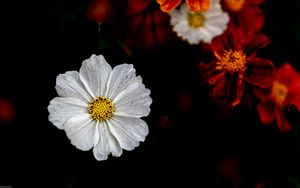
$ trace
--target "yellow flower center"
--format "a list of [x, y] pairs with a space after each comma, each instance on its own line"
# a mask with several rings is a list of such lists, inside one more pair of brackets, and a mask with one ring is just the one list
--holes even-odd
[[225, 51], [225, 52], [221, 58], [219, 58], [220, 62], [217, 64], [221, 65], [217, 67], [217, 69], [221, 69], [227, 72], [232, 73], [240, 71], [245, 71], [243, 70], [247, 69], [246, 65], [246, 55], [244, 55], [242, 51], [236, 51], [228, 50], [230, 51]]
[[241, 9], [243, 6], [245, 2], [245, 0], [225, 0], [226, 3], [228, 8], [229, 8], [234, 11], [238, 11], [241, 10]]
[[285, 85], [278, 82], [279, 81], [274, 81], [272, 90], [272, 94], [273, 98], [278, 105], [281, 106], [282, 106], [288, 93], [288, 89]]
[[96, 120], [102, 121], [111, 118], [114, 111], [114, 107], [112, 101], [109, 99], [105, 97], [101, 97], [101, 96], [94, 99], [90, 102], [88, 106], [88, 110], [92, 117], [93, 118]]
[[198, 28], [203, 26], [204, 24], [204, 19], [205, 19], [202, 13], [200, 12], [195, 12], [193, 13], [189, 13], [188, 18], [188, 22], [191, 27]]

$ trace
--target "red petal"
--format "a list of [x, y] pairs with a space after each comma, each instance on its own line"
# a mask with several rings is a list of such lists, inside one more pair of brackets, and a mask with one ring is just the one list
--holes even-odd
[[258, 113], [260, 118], [261, 123], [265, 124], [269, 124], [273, 122], [275, 118], [274, 109], [274, 104], [270, 101], [266, 101], [268, 102], [259, 103], [257, 106]]
[[128, 6], [127, 13], [130, 17], [131, 16], [141, 13], [142, 13], [147, 10], [148, 7], [150, 6], [151, 0], [150, 1], [148, 0], [129, 0], [128, 2]]
[[257, 98], [262, 102], [265, 102], [270, 99], [271, 88], [267, 89], [263, 89], [263, 88], [256, 87], [254, 93]]
[[216, 67], [215, 62], [212, 62], [207, 64], [203, 63], [198, 64], [199, 72], [200, 82], [204, 83], [207, 82], [211, 85], [214, 85], [217, 79], [225, 73], [216, 70], [215, 65]]
[[186, 2], [188, 6], [191, 11], [205, 11], [209, 10], [210, 6], [210, 0], [186, 0]]
[[237, 84], [233, 86], [233, 92], [235, 92], [233, 96], [231, 97], [234, 97], [233, 102], [232, 100], [231, 104], [233, 107], [239, 104], [244, 93], [245, 89], [243, 82], [244, 78], [244, 75], [242, 74], [238, 74], [238, 77], [235, 84]]
[[277, 125], [281, 132], [282, 131], [287, 131], [291, 130], [291, 126], [288, 123], [284, 116], [283, 110], [282, 112], [279, 108], [275, 108], [275, 116], [277, 123]]
[[258, 7], [254, 7], [250, 6], [252, 7], [246, 7], [239, 12], [238, 16], [239, 24], [240, 24], [248, 31], [252, 31], [256, 32], [261, 30], [264, 25], [265, 21], [265, 17], [263, 11]]
[[227, 75], [223, 74], [216, 80], [213, 90], [213, 93], [212, 91], [213, 96], [216, 96], [221, 98], [225, 96], [226, 96], [226, 87], [227, 83], [226, 76]]
[[243, 40], [244, 36], [244, 32], [241, 27], [237, 27], [237, 28], [232, 26], [231, 28], [229, 25], [229, 27], [223, 34], [219, 36], [214, 38], [212, 42], [212, 48], [215, 54], [221, 56], [223, 55], [225, 50], [241, 50], [241, 40]]
[[259, 87], [266, 88], [271, 87], [273, 83], [274, 79], [274, 66], [272, 62], [266, 59], [260, 58], [254, 58], [247, 62], [247, 68], [245, 74], [245, 80], [254, 85]]
[[160, 7], [163, 12], [169, 12], [178, 6], [181, 2], [181, 0], [156, 0], [159, 5], [160, 3]]
[[112, 6], [108, 0], [94, 0], [88, 8], [86, 14], [87, 18], [91, 20], [96, 21], [97, 23], [101, 22], [105, 22], [109, 20], [112, 16], [112, 12], [115, 12], [112, 10]]
[[263, 1], [265, 0], [245, 0], [246, 2], [244, 3], [251, 5], [259, 5], [265, 2]]
[[286, 103], [290, 103], [296, 105], [299, 110], [300, 108], [300, 77], [299, 77], [293, 81], [291, 85], [290, 83], [289, 89], [288, 87], [289, 91], [288, 96], [287, 95]]
[[289, 63], [285, 63], [278, 68], [275, 73], [275, 79], [281, 83], [289, 87], [295, 80], [296, 79], [300, 80], [300, 75]]
[[270, 44], [271, 42], [268, 37], [262, 34], [255, 34], [252, 32], [248, 32], [246, 38], [247, 36], [248, 41], [245, 45], [244, 47], [244, 51], [248, 57], [255, 57], [256, 55], [257, 50], [266, 46]]

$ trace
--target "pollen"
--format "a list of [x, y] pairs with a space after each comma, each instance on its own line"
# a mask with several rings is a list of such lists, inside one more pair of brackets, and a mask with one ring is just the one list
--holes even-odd
[[221, 69], [229, 73], [233, 73], [241, 71], [245, 71], [247, 68], [245, 64], [246, 64], [246, 55], [244, 55], [242, 51], [236, 51], [228, 50], [230, 51], [225, 51], [225, 52], [221, 58], [219, 58], [220, 62], [218, 64], [220, 65], [216, 68], [219, 69]]
[[105, 97], [101, 97], [101, 96], [94, 99], [89, 103], [88, 107], [88, 111], [91, 115], [93, 119], [100, 121], [103, 121], [108, 119], [112, 117], [114, 110], [114, 106], [111, 100]]
[[242, 9], [243, 5], [244, 7], [245, 0], [225, 0], [226, 3], [228, 8], [232, 10], [232, 11], [236, 11], [236, 12]]
[[202, 13], [200, 12], [191, 12], [193, 13], [189, 13], [188, 18], [188, 22], [191, 27], [196, 28], [202, 27], [204, 25], [204, 21], [205, 19]]
[[284, 84], [277, 82], [279, 81], [274, 81], [272, 91], [272, 96], [275, 102], [280, 106], [282, 106], [285, 100], [288, 93], [288, 89]]

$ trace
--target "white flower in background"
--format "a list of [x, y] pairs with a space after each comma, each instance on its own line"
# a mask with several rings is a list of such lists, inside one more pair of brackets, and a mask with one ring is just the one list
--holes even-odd
[[139, 117], [147, 116], [150, 111], [150, 105], [153, 101], [150, 97], [150, 90], [145, 88], [141, 77], [136, 75], [132, 64], [123, 64], [116, 66], [113, 70], [101, 54], [100, 56], [93, 55], [83, 62], [79, 72], [75, 71], [69, 71], [64, 74], [57, 75], [56, 85], [56, 89], [59, 96], [53, 99], [48, 107], [49, 114], [49, 119], [57, 128], [65, 130], [67, 136], [71, 141], [71, 143], [79, 149], [85, 151], [89, 150], [93, 147], [93, 154], [97, 160], [105, 160], [110, 153], [114, 156], [120, 156], [122, 153], [122, 148], [126, 150], [132, 150], [139, 145], [139, 141], [143, 141], [148, 133], [148, 125]]
[[222, 34], [227, 28], [227, 25], [229, 21], [229, 17], [227, 13], [222, 11], [219, 1], [210, 0], [211, 5], [209, 10], [205, 12], [191, 12], [186, 3], [182, 4], [179, 10], [175, 9], [169, 13], [171, 17], [171, 24], [173, 27], [173, 29], [177, 34], [180, 37], [184, 40], [186, 40], [191, 44], [198, 44], [202, 41], [206, 43], [211, 43], [212, 39], [217, 36]]

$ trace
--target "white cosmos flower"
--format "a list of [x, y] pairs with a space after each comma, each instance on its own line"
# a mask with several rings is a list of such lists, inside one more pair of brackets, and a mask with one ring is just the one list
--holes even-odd
[[222, 34], [227, 28], [227, 25], [229, 21], [229, 17], [227, 13], [222, 11], [219, 1], [210, 0], [211, 5], [209, 10], [205, 12], [191, 12], [186, 3], [183, 3], [180, 8], [180, 10], [175, 9], [169, 13], [171, 17], [171, 25], [173, 26], [173, 30], [177, 33], [178, 37], [180, 37], [184, 40], [186, 40], [191, 44], [198, 44], [202, 41], [206, 43], [211, 43], [212, 39], [217, 36]]
[[122, 148], [126, 150], [132, 150], [139, 145], [139, 141], [144, 141], [148, 131], [148, 127], [145, 121], [139, 118], [149, 115], [152, 101], [150, 97], [150, 90], [145, 88], [141, 77], [136, 75], [132, 64], [122, 64], [117, 66], [112, 69], [102, 55], [93, 55], [83, 62], [79, 72], [75, 71], [69, 71], [64, 74], [58, 75], [56, 81], [56, 89], [59, 96], [53, 99], [48, 107], [49, 114], [49, 119], [57, 128], [65, 130], [67, 136], [75, 147], [81, 150], [86, 151], [93, 148], [93, 154], [97, 160], [105, 160], [110, 153], [114, 156], [120, 156], [122, 153]]

